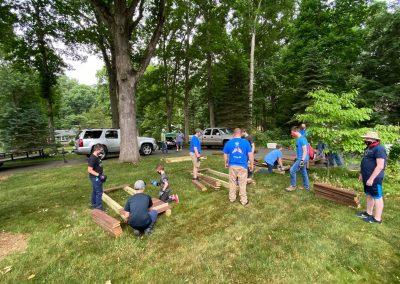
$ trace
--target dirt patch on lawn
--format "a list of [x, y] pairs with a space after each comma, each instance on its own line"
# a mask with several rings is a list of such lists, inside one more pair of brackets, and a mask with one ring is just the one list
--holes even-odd
[[4, 176], [0, 175], [0, 183], [1, 181], [5, 181], [11, 176], [7, 175], [2, 175]]
[[0, 232], [0, 261], [4, 258], [10, 254], [17, 252], [22, 252], [26, 250], [28, 241], [28, 235], [26, 234], [17, 234], [5, 232]]

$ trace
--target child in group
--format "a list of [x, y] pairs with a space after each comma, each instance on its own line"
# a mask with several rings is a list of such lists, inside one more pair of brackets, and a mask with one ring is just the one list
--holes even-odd
[[162, 201], [166, 202], [170, 202], [175, 201], [173, 202], [179, 203], [179, 198], [177, 194], [170, 195], [171, 190], [169, 186], [169, 182], [163, 165], [159, 164], [156, 168], [157, 173], [160, 175], [160, 181], [158, 182], [154, 180], [150, 182], [155, 186], [160, 186], [159, 199]]
[[150, 196], [144, 193], [146, 183], [142, 180], [135, 181], [134, 189], [137, 192], [128, 199], [124, 208], [119, 211], [123, 214], [127, 219], [128, 224], [133, 228], [134, 234], [138, 236], [144, 233], [147, 235], [151, 234], [157, 219], [158, 213], [156, 210], [149, 210], [153, 205], [152, 200]]
[[272, 173], [274, 168], [282, 169], [283, 168], [282, 157], [282, 151], [283, 147], [281, 145], [277, 144], [275, 149], [270, 152], [264, 157], [264, 161], [267, 165], [268, 169], [268, 173]]

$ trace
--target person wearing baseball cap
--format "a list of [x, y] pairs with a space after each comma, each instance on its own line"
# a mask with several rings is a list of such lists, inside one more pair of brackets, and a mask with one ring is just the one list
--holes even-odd
[[201, 142], [199, 138], [202, 134], [202, 130], [198, 128], [195, 130], [195, 134], [192, 137], [190, 142], [190, 146], [189, 150], [190, 154], [193, 164], [193, 180], [197, 180], [198, 178], [198, 171], [200, 167], [200, 159], [202, 151], [201, 148]]
[[121, 209], [121, 213], [127, 218], [127, 222], [134, 230], [135, 235], [140, 235], [144, 232], [147, 236], [151, 234], [155, 223], [157, 219], [158, 213], [156, 210], [149, 210], [153, 205], [152, 200], [150, 196], [144, 193], [145, 188], [147, 184], [142, 180], [137, 180], [134, 185], [134, 190], [137, 192], [128, 199], [124, 209]]
[[358, 179], [363, 183], [366, 196], [366, 211], [360, 212], [355, 215], [360, 218], [369, 223], [376, 223], [380, 224], [382, 221], [382, 214], [384, 205], [383, 200], [383, 190], [382, 185], [384, 177], [384, 171], [386, 164], [387, 156], [385, 147], [380, 144], [380, 139], [378, 133], [371, 131], [362, 136], [366, 145], [363, 157], [361, 163], [361, 171]]

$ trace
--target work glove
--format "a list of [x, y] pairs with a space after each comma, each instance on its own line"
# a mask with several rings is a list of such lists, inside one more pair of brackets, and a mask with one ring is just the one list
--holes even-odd
[[305, 165], [303, 160], [301, 160], [299, 165], [301, 169], [302, 167], [303, 169], [304, 165]]
[[160, 184], [155, 180], [151, 180], [150, 184], [151, 183], [153, 186], [157, 186]]
[[98, 176], [99, 180], [103, 183], [106, 182], [107, 178], [107, 176], [102, 174]]

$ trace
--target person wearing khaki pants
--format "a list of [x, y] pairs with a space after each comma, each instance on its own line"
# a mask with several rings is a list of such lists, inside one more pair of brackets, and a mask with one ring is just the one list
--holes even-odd
[[229, 169], [229, 198], [230, 202], [235, 202], [237, 195], [237, 184], [239, 187], [239, 191], [240, 201], [242, 205], [247, 205], [248, 201], [246, 187], [247, 187], [248, 165], [250, 160], [250, 170], [253, 171], [254, 159], [254, 155], [252, 152], [252, 148], [249, 142], [245, 139], [241, 138], [242, 134], [241, 129], [237, 128], [234, 131], [233, 139], [226, 143], [223, 151], [224, 153], [225, 167]]
[[202, 151], [201, 148], [201, 142], [199, 138], [200, 138], [202, 134], [202, 130], [201, 129], [197, 129], [196, 128], [195, 133], [192, 137], [190, 144], [189, 151], [192, 160], [193, 166], [193, 180], [197, 180], [198, 178], [198, 171], [200, 167], [200, 159]]

